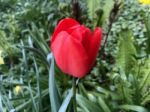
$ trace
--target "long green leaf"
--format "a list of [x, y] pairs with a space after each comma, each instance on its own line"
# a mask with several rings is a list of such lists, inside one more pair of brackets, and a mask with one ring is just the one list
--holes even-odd
[[33, 58], [34, 64], [36, 72], [37, 84], [37, 90], [38, 88], [37, 92], [38, 90], [39, 100], [39, 111], [43, 110], [42, 109], [42, 101], [41, 94], [40, 81], [40, 75], [39, 77], [40, 73], [39, 75], [39, 70], [36, 62], [34, 56]]
[[78, 94], [77, 95], [77, 102], [79, 105], [79, 106], [83, 108], [84, 112], [100, 112], [103, 110], [100, 109], [98, 105], [96, 105], [96, 103], [90, 101], [84, 97]]
[[105, 102], [100, 96], [98, 99], [98, 103], [99, 103], [104, 112], [111, 112], [111, 111]]
[[0, 112], [3, 112], [3, 108], [2, 101], [2, 96], [0, 92]]
[[131, 105], [120, 105], [118, 108], [126, 110], [130, 110], [138, 112], [148, 112], [145, 108], [141, 106]]
[[46, 59], [46, 57], [43, 53], [42, 55], [42, 51], [41, 53], [38, 49], [30, 47], [22, 46], [21, 47], [27, 50], [37, 54], [37, 57], [38, 55], [41, 60], [43, 60], [48, 66], [48, 63]]
[[[142, 100], [141, 104], [144, 105], [149, 102], [150, 102], [150, 94], [149, 94]], [[150, 93], [150, 92], [149, 91], [149, 93]]]
[[41, 32], [40, 34], [40, 31], [34, 23], [32, 23], [32, 30], [34, 31], [30, 31], [29, 29], [29, 32], [35, 42], [39, 49], [41, 49], [41, 53], [42, 52], [46, 55], [48, 55], [49, 51], [49, 47], [45, 40], [44, 39], [44, 34], [43, 36]]
[[69, 93], [63, 102], [58, 112], [66, 112], [68, 106], [70, 102], [73, 95], [73, 89], [69, 90]]
[[[22, 50], [22, 55], [24, 63], [26, 69], [28, 69], [28, 66], [26, 53], [25, 49], [23, 47]], [[24, 44], [22, 40], [21, 39], [21, 43], [22, 47], [24, 46]]]
[[51, 63], [49, 73], [49, 93], [50, 97], [51, 109], [52, 112], [58, 112], [59, 109], [61, 104], [60, 96], [58, 92], [58, 89], [55, 82], [55, 78], [54, 67], [54, 59], [52, 56], [51, 61]]
[[35, 112], [38, 112], [38, 109], [36, 104], [35, 101], [32, 91], [32, 89], [29, 81], [28, 86], [30, 87], [27, 88], [29, 91], [32, 102], [33, 106], [35, 110]]
[[[22, 104], [21, 104], [14, 109], [18, 112], [21, 111], [23, 111], [27, 106], [32, 104], [32, 100], [30, 98], [29, 100], [25, 102]], [[43, 90], [42, 94], [42, 98], [48, 95], [48, 89], [44, 89], [46, 90]], [[37, 100], [38, 96], [39, 95], [37, 95], [32, 98], [35, 100]]]

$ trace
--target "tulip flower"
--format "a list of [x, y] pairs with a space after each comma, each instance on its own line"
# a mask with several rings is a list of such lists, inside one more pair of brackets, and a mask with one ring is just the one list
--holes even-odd
[[65, 73], [71, 75], [71, 76], [80, 78], [83, 77], [90, 71], [94, 64], [98, 53], [99, 47], [101, 43], [102, 37], [102, 29], [98, 27], [96, 28], [95, 28], [94, 32], [91, 32], [91, 30], [83, 25], [80, 24], [75, 20], [71, 18], [64, 18], [66, 19], [62, 19], [58, 24], [52, 36], [51, 40], [51, 44], [50, 46], [55, 59], [56, 63], [61, 70]]

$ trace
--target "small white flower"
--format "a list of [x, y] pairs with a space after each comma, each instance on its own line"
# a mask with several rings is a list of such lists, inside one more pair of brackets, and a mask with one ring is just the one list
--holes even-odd
[[0, 65], [5, 63], [4, 62], [4, 61], [2, 57], [1, 58], [2, 50], [0, 50]]

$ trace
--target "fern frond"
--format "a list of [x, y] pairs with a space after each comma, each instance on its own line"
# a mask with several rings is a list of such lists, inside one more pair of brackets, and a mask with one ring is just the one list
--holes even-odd
[[119, 49], [117, 54], [116, 63], [118, 67], [123, 69], [127, 75], [131, 70], [132, 68], [136, 63], [136, 59], [135, 61], [134, 55], [136, 55], [136, 50], [132, 39], [132, 35], [130, 31], [123, 31], [125, 32], [121, 32], [120, 35], [119, 45]]
[[147, 38], [146, 45], [147, 43], [146, 47], [146, 50], [149, 55], [150, 53], [150, 15], [149, 13], [146, 21], [145, 24], [147, 31]]

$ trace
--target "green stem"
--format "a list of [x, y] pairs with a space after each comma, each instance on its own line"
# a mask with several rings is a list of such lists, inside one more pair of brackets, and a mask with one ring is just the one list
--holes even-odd
[[73, 83], [72, 81], [73, 85], [72, 83], [73, 87], [73, 108], [74, 112], [77, 112], [77, 108], [76, 97], [76, 78], [73, 77]]

